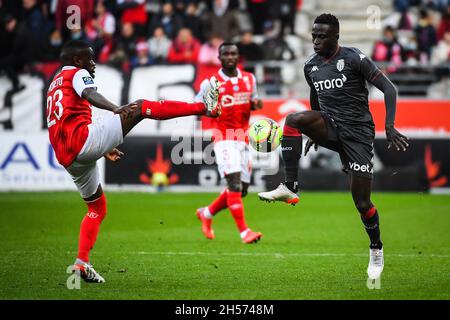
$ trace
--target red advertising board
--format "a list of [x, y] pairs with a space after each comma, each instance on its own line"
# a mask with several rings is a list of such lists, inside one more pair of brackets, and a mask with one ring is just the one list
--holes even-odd
[[[450, 100], [422, 100], [416, 99], [414, 100], [398, 100], [397, 104], [396, 121], [396, 127], [417, 137], [423, 136], [426, 137], [450, 137]], [[310, 109], [309, 101], [305, 100], [280, 100], [265, 100], [263, 110], [256, 111], [252, 113], [253, 119], [260, 117], [267, 117], [275, 120], [281, 124], [289, 113]], [[374, 100], [370, 102], [370, 109], [374, 119], [377, 133], [384, 133], [385, 108], [384, 101], [380, 100]]]

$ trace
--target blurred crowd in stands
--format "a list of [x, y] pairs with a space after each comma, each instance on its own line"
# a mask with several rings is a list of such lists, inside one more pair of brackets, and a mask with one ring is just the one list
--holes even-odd
[[[95, 50], [97, 62], [111, 65], [126, 73], [134, 67], [168, 63], [196, 63], [220, 65], [217, 55], [218, 46], [225, 40], [236, 40], [241, 50], [241, 60], [246, 61], [269, 59], [273, 60], [294, 59], [295, 55], [283, 40], [283, 35], [294, 33], [294, 24], [295, 14], [301, 4], [301, 0], [281, 0], [277, 1], [263, 0], [174, 0], [170, 1], [154, 0], [0, 0], [0, 19], [1, 23], [0, 38], [3, 48], [0, 52], [0, 67], [8, 76], [13, 78], [14, 87], [20, 88], [15, 74], [26, 66], [57, 61], [61, 47], [68, 39], [83, 39], [89, 41]], [[253, 41], [253, 34], [265, 35], [265, 42], [260, 46]], [[282, 28], [274, 28], [275, 24]]]
[[[6, 74], [13, 84], [13, 91], [19, 91], [23, 88], [18, 80], [18, 72], [36, 70], [46, 74], [52, 73], [41, 69], [49, 65], [57, 66], [61, 47], [68, 39], [84, 39], [91, 43], [96, 54], [97, 62], [110, 65], [126, 73], [136, 67], [157, 64], [173, 64], [188, 63], [218, 66], [217, 48], [225, 39], [237, 42], [241, 55], [241, 65], [250, 65], [254, 62], [267, 60], [288, 61], [305, 58], [291, 48], [285, 36], [295, 34], [295, 18], [305, 0], [13, 0], [0, 0], [0, 42], [2, 46], [0, 53], [0, 73]], [[382, 39], [376, 42], [373, 47], [372, 58], [378, 62], [387, 64], [386, 71], [395, 72], [398, 66], [430, 65], [437, 66], [448, 63], [450, 56], [450, 11], [449, 0], [391, 0], [395, 12], [383, 21]], [[274, 73], [279, 78], [279, 67], [274, 67]], [[258, 42], [253, 38], [258, 35]]]
[[429, 65], [436, 66], [448, 64], [450, 61], [450, 4], [448, 0], [393, 0], [395, 12], [385, 20], [382, 39], [376, 42], [373, 47], [372, 60], [380, 62], [388, 62], [390, 71], [395, 71], [396, 67], [403, 65], [411, 66], [422, 65]]

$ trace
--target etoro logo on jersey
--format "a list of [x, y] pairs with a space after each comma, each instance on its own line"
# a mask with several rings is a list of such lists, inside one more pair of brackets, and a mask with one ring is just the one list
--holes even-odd
[[335, 78], [330, 80], [330, 79], [323, 80], [314, 82], [314, 85], [317, 92], [324, 90], [339, 88], [343, 87], [344, 84], [347, 80], [346, 76], [342, 73], [342, 78]]
[[231, 107], [234, 105], [240, 105], [250, 103], [250, 101], [251, 93], [247, 92], [237, 92], [232, 95], [226, 94], [227, 95], [222, 95], [221, 100], [221, 104], [223, 108], [227, 107]]

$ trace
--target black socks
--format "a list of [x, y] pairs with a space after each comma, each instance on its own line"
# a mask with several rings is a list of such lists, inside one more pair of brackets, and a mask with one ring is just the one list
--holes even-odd
[[302, 136], [300, 135], [298, 136], [283, 136], [281, 143], [282, 153], [282, 157], [284, 162], [285, 168], [285, 184], [292, 192], [297, 193], [298, 191], [298, 178], [299, 162], [302, 150]]
[[[382, 247], [382, 243], [380, 239], [379, 218], [378, 212], [377, 211], [375, 207], [373, 207], [364, 215], [361, 215], [361, 219], [363, 223], [371, 242], [370, 247], [372, 249], [381, 249]], [[369, 218], [366, 218], [365, 215], [371, 215]], [[370, 212], [375, 210], [375, 213]]]

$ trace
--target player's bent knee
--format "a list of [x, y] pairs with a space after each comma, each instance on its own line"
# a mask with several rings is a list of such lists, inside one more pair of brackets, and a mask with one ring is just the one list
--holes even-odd
[[299, 113], [290, 113], [292, 114], [288, 114], [288, 116], [286, 118], [285, 124], [291, 127], [297, 127], [298, 118], [300, 118]]
[[101, 223], [105, 217], [107, 212], [107, 208], [106, 197], [102, 193], [101, 197], [95, 200], [86, 202], [88, 209], [88, 217], [92, 218], [93, 219], [99, 219]]
[[139, 110], [140, 108], [141, 110], [142, 106], [146, 100], [144, 99], [139, 99], [135, 101], [138, 107]]
[[229, 191], [234, 192], [241, 192], [242, 190], [241, 191], [241, 186], [237, 184], [232, 184], [228, 185], [228, 187]]
[[305, 113], [303, 112], [299, 112], [295, 113], [292, 113], [287, 116], [286, 121], [285, 123], [289, 126], [295, 128], [297, 128], [301, 130], [307, 125], [307, 119], [308, 119]]
[[228, 183], [228, 190], [232, 192], [241, 192], [242, 190], [241, 183], [239, 182], [232, 182]]
[[360, 201], [356, 201], [355, 204], [356, 207], [359, 212], [359, 213], [363, 214], [367, 212], [372, 206], [372, 203], [370, 201], [362, 200], [358, 200]]

